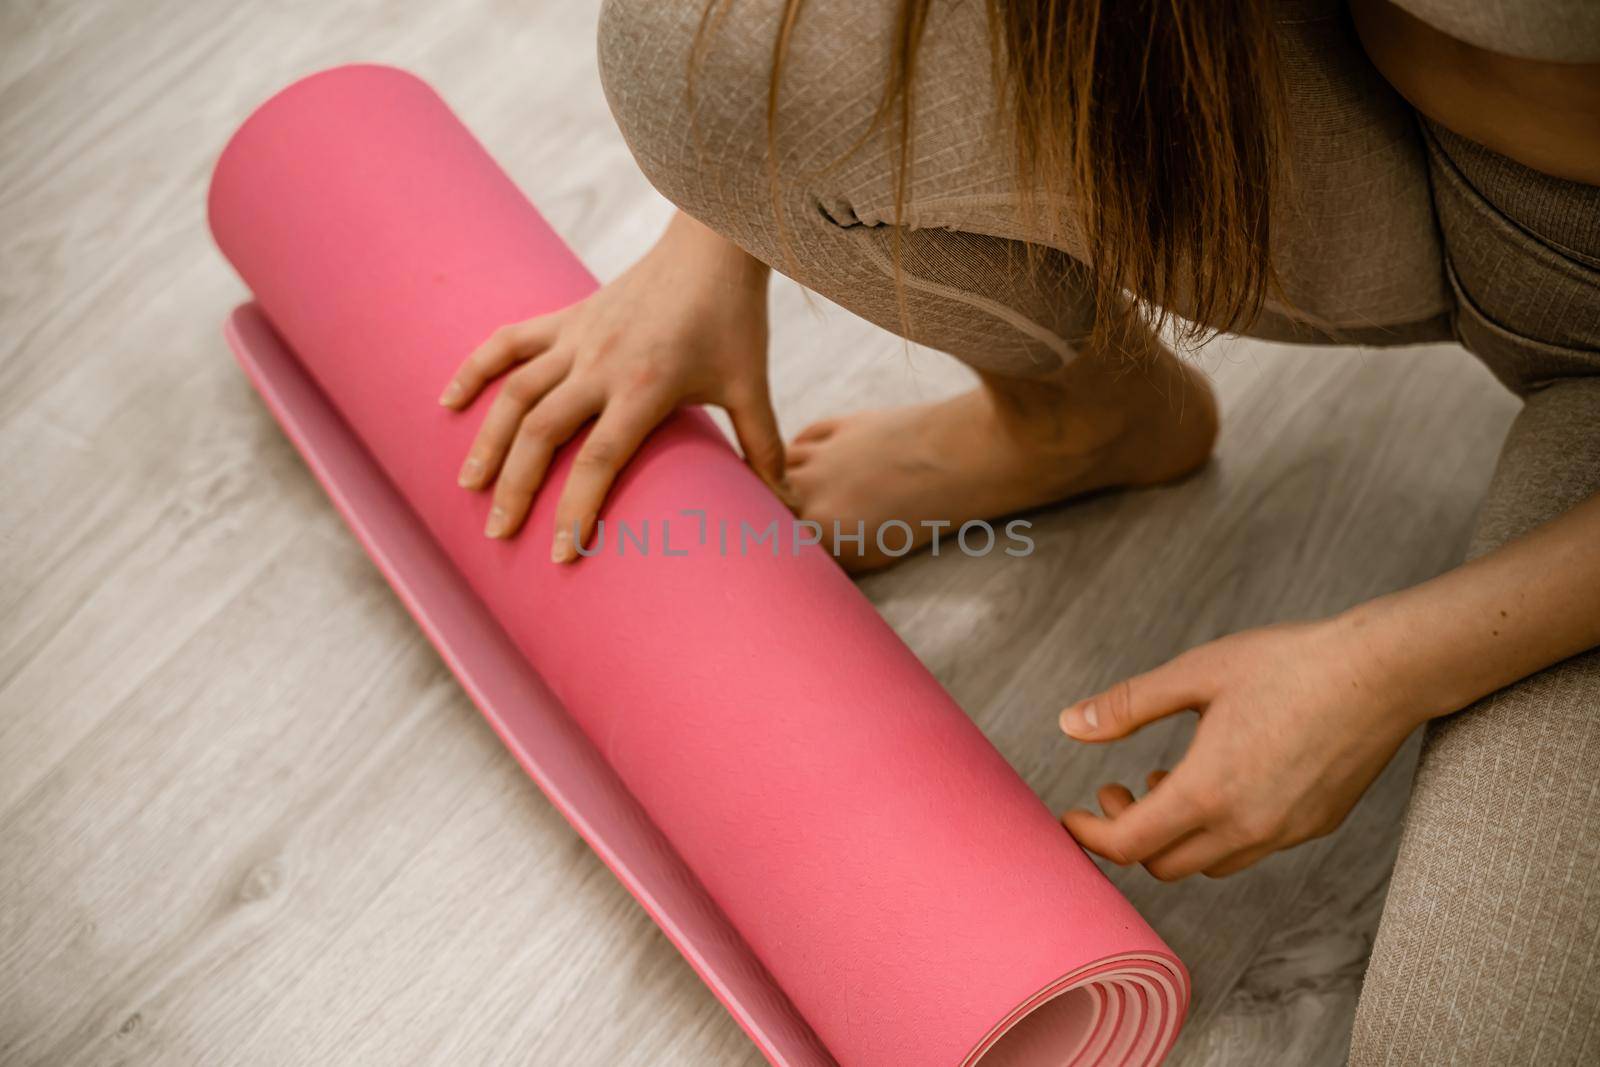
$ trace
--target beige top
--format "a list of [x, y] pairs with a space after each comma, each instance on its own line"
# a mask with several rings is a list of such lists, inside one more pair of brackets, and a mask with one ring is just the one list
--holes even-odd
[[1558, 62], [1600, 62], [1600, 0], [1391, 0], [1394, 4], [1447, 35], [1483, 49], [1520, 58]]

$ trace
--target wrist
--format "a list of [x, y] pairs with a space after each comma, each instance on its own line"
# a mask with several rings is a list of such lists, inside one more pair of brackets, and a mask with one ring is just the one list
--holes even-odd
[[764, 289], [770, 274], [767, 266], [735, 244], [680, 210], [673, 217], [657, 246], [658, 250], [670, 256], [678, 267], [713, 282], [745, 289]]
[[1330, 619], [1356, 670], [1360, 685], [1368, 687], [1391, 714], [1412, 728], [1465, 707], [1475, 696], [1456, 693], [1460, 672], [1452, 670], [1450, 650], [1440, 646], [1439, 635], [1420, 625], [1404, 590], [1358, 604]]

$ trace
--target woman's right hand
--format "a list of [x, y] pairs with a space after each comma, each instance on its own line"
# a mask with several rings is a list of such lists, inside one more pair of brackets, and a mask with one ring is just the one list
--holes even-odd
[[492, 380], [507, 375], [459, 472], [460, 486], [477, 491], [494, 483], [493, 502], [485, 534], [508, 539], [521, 528], [556, 451], [592, 418], [597, 421], [574, 461], [556, 508], [552, 559], [560, 564], [576, 558], [576, 543], [588, 543], [598, 511], [613, 482], [649, 433], [681, 403], [711, 403], [727, 409], [748, 464], [775, 490], [782, 486], [784, 449], [770, 401], [767, 379], [766, 266], [691, 218], [679, 212], [654, 248], [629, 270], [582, 301], [553, 314], [500, 328], [462, 364], [440, 398], [441, 405], [463, 411]]

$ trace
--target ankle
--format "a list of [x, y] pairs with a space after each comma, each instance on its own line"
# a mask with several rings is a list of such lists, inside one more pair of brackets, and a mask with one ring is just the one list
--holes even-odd
[[991, 379], [985, 375], [980, 392], [991, 410], [996, 427], [1030, 450], [1065, 456], [1091, 455], [1105, 448], [1127, 432], [1129, 412], [1113, 397], [1086, 395], [1081, 391], [1047, 380]]
[[1085, 352], [1071, 364], [1044, 378], [1020, 379], [981, 375], [983, 390], [1001, 427], [1034, 444], [1061, 453], [1088, 454], [1106, 450], [1131, 437], [1164, 437], [1184, 423], [1189, 436], [1215, 437], [1217, 416], [1214, 399], [1201, 371], [1188, 365], [1155, 341], [1150, 350], [1136, 353]]
[[1217, 405], [1203, 373], [1161, 346], [1135, 357], [1103, 356], [1092, 361], [1088, 355], [1046, 379], [1025, 380], [984, 377], [982, 393], [993, 413], [995, 427], [1012, 438], [1018, 449], [1050, 462], [1071, 461], [1096, 465], [1119, 484], [1158, 484], [1201, 467], [1212, 452], [1219, 428]]
[[1130, 339], [1126, 347], [1114, 350], [1084, 350], [1070, 371], [1075, 371], [1082, 388], [1091, 389], [1104, 398], [1104, 403], [1122, 413], [1127, 432], [1137, 434], [1159, 433], [1168, 429], [1182, 429], [1186, 435], [1215, 437], [1218, 419], [1215, 397], [1202, 370], [1178, 356], [1154, 335], [1146, 333]]

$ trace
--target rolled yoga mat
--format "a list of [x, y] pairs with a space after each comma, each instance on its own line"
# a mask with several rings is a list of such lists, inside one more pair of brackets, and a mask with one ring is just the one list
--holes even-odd
[[[554, 310], [588, 295], [597, 283], [438, 96], [416, 77], [388, 67], [350, 65], [297, 81], [254, 112], [226, 147], [214, 173], [208, 212], [216, 241], [256, 297], [232, 315], [226, 333], [241, 363], [362, 542], [518, 760], [665, 931], [772, 1063], [801, 1065], [1144, 1064], [1159, 1062], [1176, 1037], [1190, 994], [1186, 971], [835, 565], [816, 547], [792, 548], [791, 518], [700, 411], [679, 412], [655, 432], [615, 486], [602, 517], [631, 531], [569, 567], [549, 562], [554, 502], [573, 449], [563, 450], [520, 538], [503, 543], [483, 537], [488, 498], [456, 488], [455, 474], [489, 399], [458, 415], [435, 401], [459, 361], [498, 326]], [[779, 538], [740, 545], [776, 522]]]

